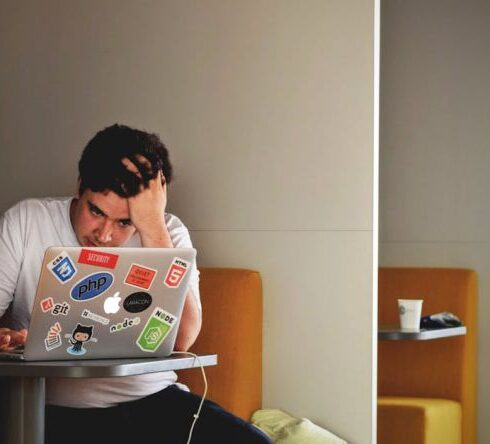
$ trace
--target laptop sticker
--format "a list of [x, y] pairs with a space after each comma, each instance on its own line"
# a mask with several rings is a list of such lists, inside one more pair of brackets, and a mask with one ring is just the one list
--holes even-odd
[[129, 285], [147, 290], [150, 288], [157, 273], [156, 270], [133, 263], [130, 268], [124, 281], [125, 283]]
[[47, 264], [48, 269], [49, 269], [60, 283], [64, 284], [70, 280], [76, 275], [77, 271], [74, 264], [71, 259], [66, 252], [63, 251], [53, 260]]
[[120, 308], [119, 304], [121, 300], [121, 297], [119, 296], [120, 292], [116, 292], [113, 296], [107, 298], [104, 303], [104, 310], [106, 314], [114, 314], [118, 312]]
[[67, 348], [67, 352], [73, 355], [84, 355], [87, 351], [83, 346], [88, 342], [97, 342], [97, 339], [93, 337], [93, 330], [94, 326], [88, 326], [77, 324], [71, 335], [64, 335], [69, 338], [68, 342], [72, 345]]
[[110, 333], [114, 333], [117, 332], [136, 326], [140, 324], [141, 320], [138, 316], [134, 318], [130, 319], [125, 317], [124, 321], [110, 326]]
[[155, 352], [159, 347], [177, 322], [177, 318], [173, 315], [158, 307], [157, 306], [146, 323], [136, 342], [136, 343], [141, 350], [148, 352]]
[[86, 318], [102, 324], [105, 325], [109, 324], [110, 320], [109, 319], [92, 312], [86, 309], [84, 309], [81, 315], [84, 318]]
[[60, 334], [62, 330], [61, 326], [57, 321], [55, 324], [51, 326], [45, 339], [45, 347], [48, 352], [52, 350], [61, 346], [62, 344], [61, 336]]
[[138, 313], [143, 311], [147, 309], [152, 303], [152, 299], [151, 295], [145, 292], [138, 292], [128, 295], [124, 301], [123, 306], [126, 311], [132, 313]]
[[53, 308], [54, 304], [54, 302], [53, 298], [50, 297], [42, 300], [41, 299], [40, 305], [43, 312], [45, 313], [49, 311]]
[[167, 272], [164, 282], [167, 287], [172, 288], [178, 288], [182, 280], [190, 267], [190, 262], [176, 256], [172, 261], [172, 262]]
[[71, 298], [76, 301], [84, 301], [92, 299], [101, 295], [110, 288], [114, 280], [114, 276], [108, 272], [101, 272], [99, 273], [94, 273], [85, 277], [76, 283], [72, 288], [70, 294]]
[[66, 316], [71, 308], [69, 304], [65, 302], [61, 303], [59, 303], [55, 304], [51, 311], [52, 314], [56, 316], [61, 314]]
[[78, 263], [113, 269], [115, 268], [119, 257], [118, 255], [102, 252], [85, 249], [82, 249], [78, 259]]

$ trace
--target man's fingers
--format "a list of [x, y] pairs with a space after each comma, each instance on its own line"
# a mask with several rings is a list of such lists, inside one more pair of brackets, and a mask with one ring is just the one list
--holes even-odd
[[146, 188], [149, 182], [155, 177], [155, 173], [153, 169], [152, 165], [144, 156], [140, 155], [136, 155], [132, 157], [122, 159], [122, 162], [127, 169], [132, 173], [136, 175], [139, 179], [143, 181]]
[[141, 175], [138, 169], [134, 163], [129, 159], [127, 158], [123, 158], [121, 161], [126, 168], [127, 170], [136, 175], [141, 179]]
[[147, 170], [150, 171], [154, 168], [153, 167], [151, 163], [147, 158], [140, 154], [136, 154], [135, 157], [138, 162], [146, 167]]
[[25, 333], [20, 332], [22, 331], [16, 332], [13, 331], [11, 334], [11, 343], [18, 344], [24, 344], [26, 343], [27, 335], [27, 331], [25, 331]]
[[0, 337], [0, 346], [7, 345], [9, 344], [11, 340], [11, 336], [7, 334]]

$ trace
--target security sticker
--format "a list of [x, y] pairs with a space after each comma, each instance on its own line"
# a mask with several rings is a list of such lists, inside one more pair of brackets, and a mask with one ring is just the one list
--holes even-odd
[[47, 264], [48, 269], [49, 269], [60, 283], [64, 284], [70, 280], [76, 275], [77, 271], [71, 259], [65, 251], [64, 251], [53, 260]]
[[97, 342], [98, 340], [93, 337], [93, 330], [94, 326], [88, 326], [77, 324], [71, 335], [69, 334], [65, 335], [65, 337], [70, 338], [68, 342], [72, 345], [67, 348], [67, 352], [73, 355], [84, 355], [87, 351], [84, 347], [85, 344], [89, 342]]
[[45, 339], [45, 347], [47, 351], [50, 351], [61, 346], [62, 344], [61, 336], [60, 334], [62, 330], [61, 326], [57, 321], [55, 324], [51, 326], [46, 338]]
[[81, 317], [89, 319], [102, 324], [107, 325], [110, 321], [109, 319], [92, 312], [86, 309], [85, 308], [82, 312]]
[[157, 273], [156, 270], [133, 263], [130, 268], [124, 281], [126, 284], [147, 290], [150, 288]]
[[164, 282], [167, 287], [172, 288], [178, 288], [182, 280], [190, 267], [190, 262], [176, 256], [172, 261], [172, 262], [167, 272]]
[[140, 349], [146, 352], [155, 352], [160, 346], [171, 330], [177, 322], [177, 317], [167, 312], [161, 308], [156, 307], [139, 336], [136, 343]]
[[40, 305], [43, 312], [45, 313], [49, 311], [53, 308], [54, 302], [53, 298], [49, 297], [42, 300], [41, 299]]
[[82, 249], [79, 256], [78, 262], [84, 264], [114, 269], [120, 256], [114, 254], [86, 249]]

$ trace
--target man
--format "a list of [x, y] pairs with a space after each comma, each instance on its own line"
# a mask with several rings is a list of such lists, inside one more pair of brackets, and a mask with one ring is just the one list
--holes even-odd
[[[9, 350], [25, 343], [38, 279], [45, 249], [52, 245], [96, 247], [138, 246], [171, 248], [192, 246], [188, 231], [177, 217], [165, 212], [167, 201], [167, 186], [172, 180], [172, 169], [166, 148], [156, 135], [119, 125], [114, 125], [97, 133], [87, 145], [79, 162], [78, 194], [73, 198], [30, 199], [21, 202], [8, 210], [0, 220], [0, 314], [3, 328], [0, 328], [0, 349]], [[78, 379], [49, 378], [47, 387], [46, 440], [47, 444], [101, 442], [134, 443], [136, 439], [145, 442], [185, 443], [201, 398], [177, 385], [174, 371], [119, 378]], [[192, 443], [270, 443], [269, 439], [255, 428], [210, 402], [206, 402], [194, 430]], [[185, 351], [193, 344], [201, 327], [201, 313], [197, 269], [194, 265], [174, 349]]]

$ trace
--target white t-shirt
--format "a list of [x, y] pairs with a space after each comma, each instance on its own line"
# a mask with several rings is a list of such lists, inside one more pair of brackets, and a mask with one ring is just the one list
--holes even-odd
[[[8, 210], [0, 219], [0, 310], [1, 324], [16, 330], [29, 327], [31, 313], [45, 250], [50, 246], [80, 246], [70, 220], [70, 205], [73, 198], [30, 199], [22, 201]], [[176, 382], [177, 377], [174, 372], [160, 372], [135, 376], [108, 378], [75, 379], [69, 378], [49, 378], [47, 382], [46, 403], [55, 405], [80, 408], [99, 407], [110, 407], [122, 402], [134, 400], [155, 393]], [[188, 230], [176, 216], [166, 213], [165, 219], [171, 239], [175, 247], [187, 248], [192, 246]], [[199, 283], [199, 272], [194, 265], [190, 279], [190, 287], [200, 310]], [[135, 247], [141, 246], [140, 236], [136, 233], [124, 246]]]

